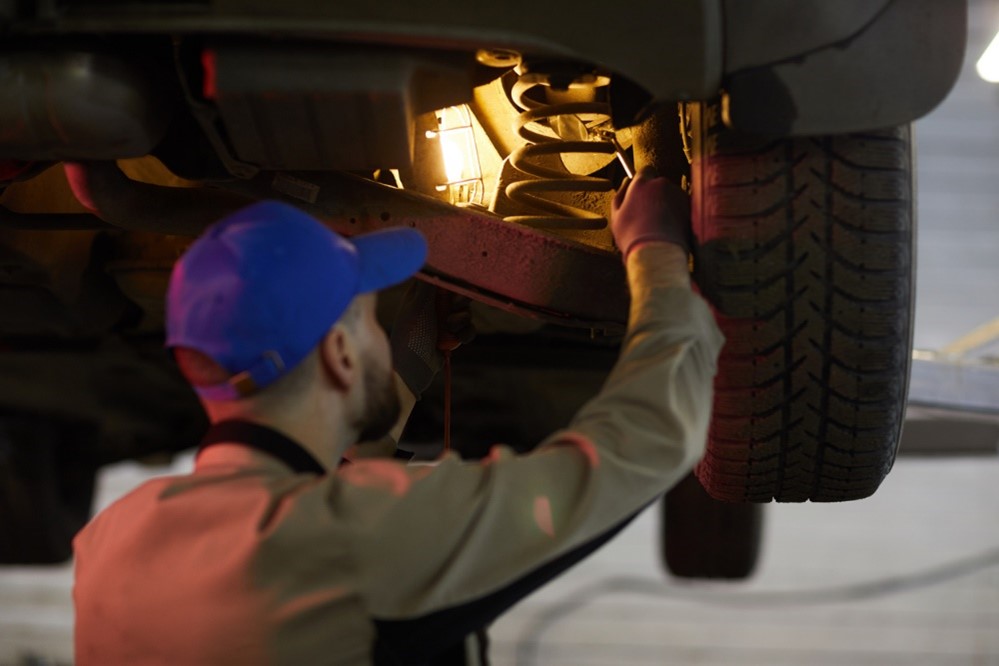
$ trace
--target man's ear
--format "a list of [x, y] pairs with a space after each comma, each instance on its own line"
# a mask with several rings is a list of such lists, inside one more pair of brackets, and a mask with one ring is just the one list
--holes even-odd
[[348, 389], [357, 381], [360, 370], [355, 346], [351, 337], [343, 326], [335, 325], [325, 336], [319, 346], [321, 363], [325, 374], [335, 386], [344, 390]]

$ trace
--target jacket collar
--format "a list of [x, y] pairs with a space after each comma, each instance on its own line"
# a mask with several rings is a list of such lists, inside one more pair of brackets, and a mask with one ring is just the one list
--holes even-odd
[[327, 472], [316, 458], [300, 444], [280, 432], [269, 427], [247, 421], [234, 419], [220, 422], [212, 425], [201, 441], [196, 459], [200, 459], [208, 448], [221, 444], [237, 444], [265, 453], [281, 461], [295, 472], [323, 475]]

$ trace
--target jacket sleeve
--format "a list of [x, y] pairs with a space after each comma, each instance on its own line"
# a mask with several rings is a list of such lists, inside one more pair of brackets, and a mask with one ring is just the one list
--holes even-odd
[[648, 245], [630, 255], [628, 269], [632, 298], [629, 326], [620, 358], [599, 394], [579, 412], [568, 429], [554, 434], [530, 454], [518, 455], [505, 446], [495, 446], [486, 460], [468, 463], [449, 455], [434, 466], [408, 467], [386, 460], [361, 461], [341, 469], [329, 483], [330, 508], [350, 525], [359, 590], [373, 616], [389, 625], [437, 619], [461, 635], [461, 625], [480, 626], [595, 548], [685, 474], [702, 454], [712, 401], [712, 380], [722, 339], [707, 305], [689, 289], [685, 253], [670, 245]]

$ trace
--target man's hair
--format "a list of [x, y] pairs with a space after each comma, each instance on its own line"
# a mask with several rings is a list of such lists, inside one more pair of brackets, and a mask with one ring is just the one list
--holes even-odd
[[337, 323], [341, 323], [352, 330], [354, 330], [359, 320], [361, 311], [358, 298], [354, 298], [341, 315]]

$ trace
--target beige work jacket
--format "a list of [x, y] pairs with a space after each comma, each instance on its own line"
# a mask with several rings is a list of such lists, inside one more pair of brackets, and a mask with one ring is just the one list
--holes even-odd
[[76, 537], [76, 650], [78, 666], [126, 664], [328, 664], [417, 663], [484, 624], [599, 546], [691, 469], [703, 452], [712, 401], [712, 379], [722, 339], [707, 305], [687, 285], [685, 257], [673, 246], [651, 245], [634, 252], [628, 266], [633, 297], [628, 331], [619, 360], [603, 387], [564, 431], [553, 434], [533, 452], [521, 455], [497, 445], [486, 459], [469, 463], [449, 454], [432, 466], [409, 466], [391, 459], [362, 460], [325, 475], [295, 473], [280, 460], [233, 442], [204, 449], [192, 474], [152, 479], [102, 512]]

